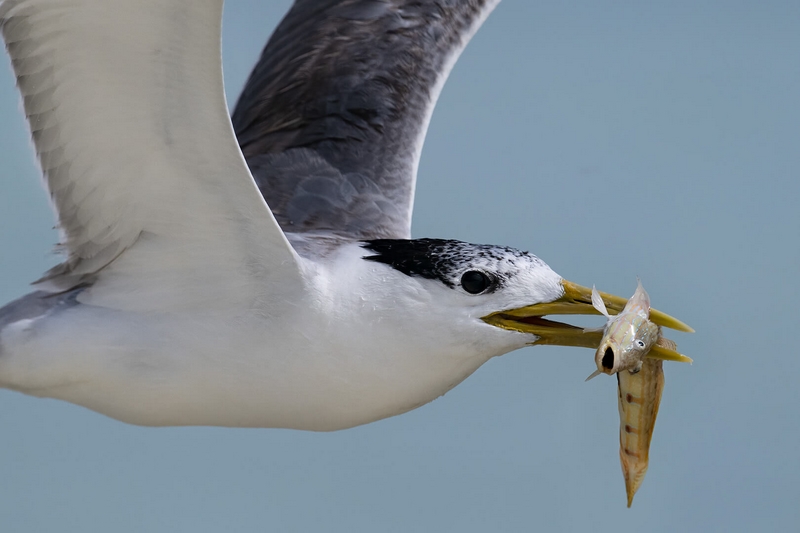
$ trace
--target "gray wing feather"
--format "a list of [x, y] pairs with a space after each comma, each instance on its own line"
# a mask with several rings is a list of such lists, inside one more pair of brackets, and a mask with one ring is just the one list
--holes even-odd
[[61, 310], [80, 305], [77, 301], [77, 296], [86, 288], [82, 286], [68, 291], [56, 294], [44, 291], [38, 291], [30, 293], [11, 302], [0, 308], [0, 333], [8, 325], [24, 320], [29, 320], [39, 318]]
[[297, 0], [268, 42], [239, 99], [232, 119], [241, 148], [262, 193], [285, 232], [325, 232], [353, 238], [408, 238], [418, 162], [429, 119], [445, 79], [464, 46], [499, 0]]

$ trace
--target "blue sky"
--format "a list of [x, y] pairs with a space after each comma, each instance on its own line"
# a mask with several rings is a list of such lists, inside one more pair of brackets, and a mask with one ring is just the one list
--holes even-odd
[[[68, 404], [0, 390], [0, 520], [7, 531], [310, 531], [541, 530], [550, 531], [715, 531], [795, 530], [800, 516], [800, 361], [795, 335], [800, 297], [800, 184], [800, 105], [800, 5], [796, 2], [610, 2], [542, 3], [505, 0], [476, 35], [452, 73], [433, 116], [420, 167], [413, 227], [414, 237], [444, 237], [514, 246], [536, 253], [567, 279], [629, 297], [640, 276], [655, 306], [690, 323], [698, 333], [674, 335], [682, 351], [695, 358], [694, 366], [665, 364], [666, 386], [652, 446], [650, 470], [631, 510], [627, 509], [618, 456], [618, 422], [615, 380], [603, 377], [583, 383], [594, 367], [590, 350], [543, 347], [525, 349], [491, 361], [449, 394], [409, 414], [329, 435], [293, 431], [204, 428], [139, 429]], [[38, 177], [8, 64], [0, 73], [0, 301], [25, 294], [28, 283], [55, 262], [53, 218]], [[224, 61], [229, 99], [233, 103], [269, 34], [290, 2], [231, 1], [225, 6]]]

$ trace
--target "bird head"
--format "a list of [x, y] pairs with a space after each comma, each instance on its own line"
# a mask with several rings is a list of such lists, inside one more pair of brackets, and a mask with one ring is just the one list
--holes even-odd
[[[553, 315], [596, 315], [601, 313], [592, 305], [592, 289], [565, 280], [535, 255], [508, 247], [473, 244], [452, 240], [430, 239], [401, 240], [382, 239], [362, 242], [363, 260], [388, 265], [397, 277], [397, 284], [435, 295], [431, 299], [437, 303], [429, 308], [432, 321], [451, 324], [457, 334], [461, 332], [479, 342], [483, 339], [504, 345], [497, 348], [498, 354], [526, 345], [554, 345], [598, 348], [603, 330], [592, 330], [551, 319]], [[693, 331], [686, 324], [653, 308], [649, 318], [656, 324], [682, 331]], [[600, 292], [600, 296], [611, 314], [618, 314], [628, 302], [626, 298]], [[656, 347], [650, 356], [662, 359], [684, 361], [688, 358], [666, 348]], [[404, 283], [404, 277], [417, 280], [417, 285]], [[439, 321], [436, 315], [447, 315]]]

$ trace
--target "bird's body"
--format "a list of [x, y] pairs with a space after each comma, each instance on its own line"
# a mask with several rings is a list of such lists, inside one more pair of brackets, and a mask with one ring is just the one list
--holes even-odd
[[[268, 44], [233, 114], [236, 137], [224, 103], [219, 46], [222, 0], [3, 0], [0, 4], [0, 29], [12, 60], [39, 159], [59, 220], [66, 259], [37, 282], [40, 290], [0, 309], [0, 386], [34, 395], [59, 398], [134, 424], [283, 427], [316, 430], [342, 429], [408, 411], [445, 393], [494, 356], [537, 342], [587, 346], [573, 327], [540, 319], [549, 312], [592, 313], [588, 289], [569, 284], [535, 256], [504, 247], [408, 238], [418, 158], [433, 105], [455, 58], [496, 2], [489, 0], [390, 1], [298, 0]], [[604, 296], [610, 309], [618, 311], [625, 300]], [[677, 322], [654, 311], [653, 320], [675, 326]]]
[[[357, 243], [336, 246], [322, 263], [303, 260], [305, 280], [301, 287], [265, 290], [266, 280], [247, 287], [248, 299], [221, 298], [196, 310], [176, 304], [174, 311], [162, 300], [154, 301], [160, 310], [142, 308], [121, 309], [92, 303], [104, 299], [102, 287], [77, 290], [72, 303], [61, 304], [52, 314], [41, 319], [16, 321], [3, 330], [4, 353], [0, 360], [0, 384], [31, 394], [65, 399], [127, 422], [146, 425], [205, 425], [279, 427], [324, 430], [341, 429], [401, 413], [431, 401], [457, 385], [491, 357], [524, 346], [531, 338], [524, 333], [510, 334], [487, 324], [476, 329], [471, 321], [491, 310], [482, 306], [466, 309], [462, 317], [436, 316], [436, 298], [448, 297], [453, 290], [443, 285], [428, 291], [430, 280], [406, 276], [381, 263], [362, 260], [363, 256], [373, 254]], [[553, 292], [559, 291], [558, 277], [553, 273]], [[117, 289], [111, 289], [108, 298], [118, 297]]]

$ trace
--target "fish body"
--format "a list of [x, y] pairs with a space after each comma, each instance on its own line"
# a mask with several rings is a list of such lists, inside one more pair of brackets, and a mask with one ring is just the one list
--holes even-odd
[[621, 312], [614, 317], [609, 314], [597, 290], [593, 287], [592, 298], [593, 306], [602, 314], [607, 317], [604, 333], [595, 356], [597, 371], [587, 379], [590, 379], [601, 373], [612, 375], [624, 370], [634, 373], [638, 372], [642, 367], [644, 357], [656, 343], [659, 337], [660, 329], [657, 325], [649, 320], [650, 310], [650, 300], [640, 281], [634, 295], [630, 298]]
[[647, 358], [643, 361], [640, 372], [634, 373], [623, 371], [617, 373], [618, 385], [618, 406], [620, 418], [620, 448], [619, 453], [627, 497], [627, 506], [631, 507], [634, 496], [644, 479], [649, 463], [649, 450], [664, 385], [663, 361], [655, 359]]
[[634, 496], [642, 483], [649, 465], [649, 450], [664, 387], [663, 360], [691, 362], [690, 358], [676, 352], [676, 343], [661, 336], [661, 328], [650, 320], [650, 300], [640, 281], [635, 292], [617, 316], [610, 316], [596, 288], [592, 289], [592, 304], [607, 320], [595, 357], [597, 369], [586, 381], [602, 373], [611, 375], [616, 374], [618, 383], [618, 407], [620, 419], [620, 448], [619, 453], [627, 497], [627, 506], [631, 507]]

